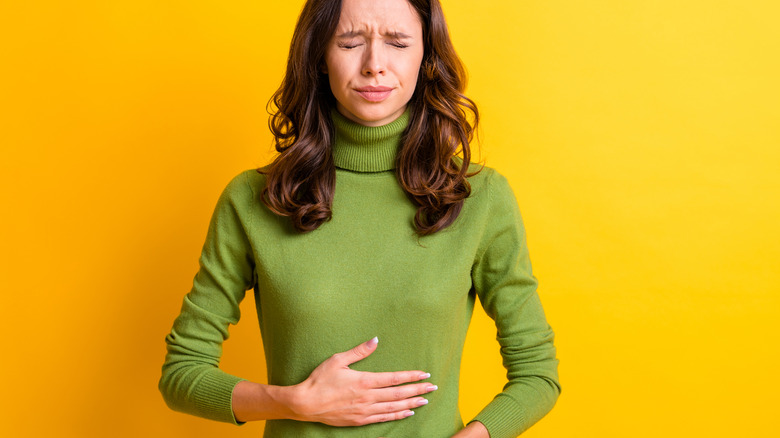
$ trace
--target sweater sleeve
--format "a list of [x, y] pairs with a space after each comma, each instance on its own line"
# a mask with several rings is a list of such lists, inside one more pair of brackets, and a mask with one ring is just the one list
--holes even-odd
[[472, 421], [478, 421], [484, 424], [492, 438], [506, 438], [518, 436], [538, 421], [552, 409], [560, 392], [557, 370], [558, 362], [553, 342], [554, 334], [547, 322], [536, 288], [538, 283], [532, 273], [523, 224], [514, 194], [506, 179], [494, 171], [489, 177], [490, 208], [488, 223], [472, 273], [473, 284], [485, 311], [495, 321], [500, 350], [507, 373], [508, 382], [503, 389]]
[[180, 313], [174, 322], [171, 331], [166, 337], [167, 353], [159, 382], [159, 388], [167, 405], [174, 410], [210, 419], [236, 424], [243, 424], [235, 419], [232, 409], [232, 390], [241, 379], [221, 371], [218, 367], [222, 352], [222, 343], [229, 337], [228, 326], [237, 323], [240, 318], [239, 304], [254, 283], [254, 257], [245, 231], [247, 225], [239, 213], [248, 198], [247, 194], [251, 189], [246, 181], [246, 175], [241, 174], [234, 178], [222, 192], [211, 218], [199, 261], [199, 269], [194, 278], [192, 289], [184, 298]]

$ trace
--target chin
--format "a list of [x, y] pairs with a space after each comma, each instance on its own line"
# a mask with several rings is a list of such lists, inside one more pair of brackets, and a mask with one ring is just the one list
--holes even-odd
[[[354, 118], [363, 123], [370, 124], [378, 124], [376, 123], [386, 124], [392, 122], [397, 116], [401, 114], [401, 108], [390, 109], [380, 108], [377, 105], [377, 108], [367, 108], [357, 109], [359, 108], [352, 109], [346, 108], [352, 114]], [[392, 117], [393, 117], [393, 120], [386, 120]]]

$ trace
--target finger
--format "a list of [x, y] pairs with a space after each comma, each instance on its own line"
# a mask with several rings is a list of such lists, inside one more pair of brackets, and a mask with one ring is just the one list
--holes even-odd
[[390, 402], [407, 399], [420, 395], [426, 394], [438, 389], [438, 387], [429, 383], [421, 383], [417, 384], [411, 384], [385, 388], [376, 389], [372, 391], [371, 395], [376, 402]]
[[357, 346], [345, 352], [335, 354], [334, 357], [339, 361], [340, 365], [346, 366], [359, 361], [367, 357], [376, 350], [379, 338], [375, 337], [368, 341], [360, 344]]
[[364, 379], [370, 388], [381, 388], [395, 386], [407, 383], [416, 382], [430, 378], [430, 374], [422, 371], [415, 370], [415, 371], [380, 372], [370, 373], [364, 373], [368, 375]]
[[359, 425], [362, 425], [399, 420], [400, 420], [408, 417], [414, 415], [414, 411], [408, 410], [404, 410], [404, 411], [392, 413], [371, 415], [365, 418], [359, 422]]
[[404, 400], [391, 402], [376, 403], [369, 408], [368, 413], [370, 415], [385, 414], [389, 414], [414, 409], [428, 404], [428, 400], [422, 397], [415, 397]]

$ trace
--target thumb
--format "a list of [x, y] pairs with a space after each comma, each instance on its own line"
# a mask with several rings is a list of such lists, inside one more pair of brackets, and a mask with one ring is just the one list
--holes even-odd
[[357, 362], [367, 357], [375, 351], [378, 343], [378, 339], [379, 338], [375, 337], [370, 340], [366, 342], [362, 343], [351, 349], [341, 354], [344, 364], [347, 365]]

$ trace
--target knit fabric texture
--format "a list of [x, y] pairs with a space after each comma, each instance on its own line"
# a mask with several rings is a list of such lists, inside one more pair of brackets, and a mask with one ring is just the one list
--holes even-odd
[[166, 338], [167, 352], [158, 386], [171, 409], [238, 425], [231, 408], [232, 390], [241, 379], [219, 369], [223, 341], [229, 337], [228, 326], [239, 322], [239, 305], [249, 290], [253, 291], [264, 347], [269, 385], [299, 384], [324, 360], [378, 335], [379, 345], [373, 354], [350, 367], [362, 371], [422, 370], [431, 373], [429, 381], [440, 388], [424, 396], [431, 401], [406, 419], [357, 427], [333, 427], [318, 423], [283, 420], [266, 421], [265, 438], [292, 437], [408, 437], [447, 438], [464, 427], [458, 407], [460, 363], [465, 337], [475, 303], [479, 302], [495, 323], [508, 381], [503, 390], [473, 419], [484, 424], [493, 438], [516, 437], [551, 410], [560, 392], [554, 336], [545, 318], [531, 270], [524, 229], [512, 189], [502, 175], [487, 167], [469, 179], [473, 190], [456, 221], [449, 227], [425, 238], [415, 234], [413, 220], [416, 209], [397, 181], [394, 162], [409, 115], [408, 111], [386, 126], [368, 127], [351, 122], [334, 110], [332, 116], [336, 132], [332, 152], [337, 170], [332, 219], [310, 233], [296, 232], [289, 219], [272, 214], [260, 200], [265, 177], [252, 168], [231, 179], [216, 203], [191, 290], [184, 298], [181, 310]]

